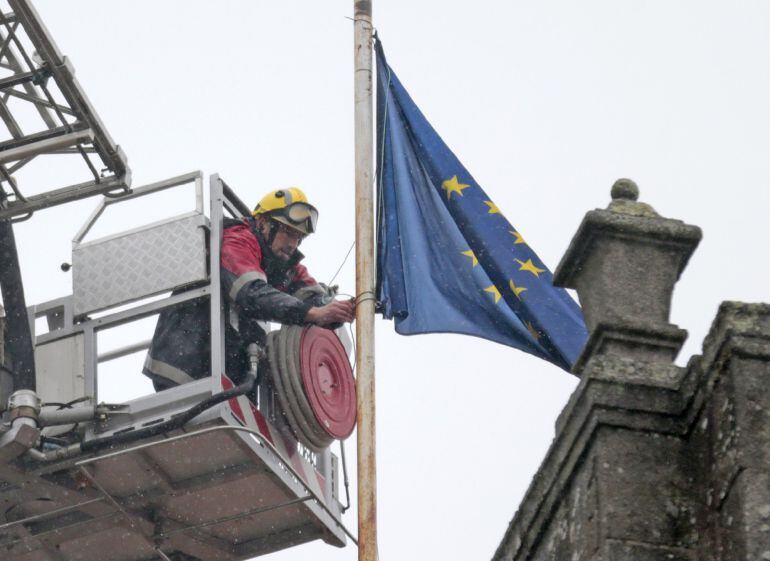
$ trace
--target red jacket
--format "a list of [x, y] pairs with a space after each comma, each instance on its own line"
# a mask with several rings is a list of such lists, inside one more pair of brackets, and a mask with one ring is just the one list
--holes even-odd
[[[222, 294], [225, 305], [226, 373], [237, 383], [249, 366], [245, 348], [252, 341], [263, 342], [264, 333], [257, 321], [270, 321], [288, 324], [302, 324], [311, 306], [320, 304], [323, 291], [299, 261], [304, 257], [298, 250], [288, 263], [267, 256], [265, 241], [257, 230], [253, 219], [226, 220], [223, 236], [220, 265]], [[158, 390], [208, 376], [210, 372], [210, 328], [208, 299], [203, 298], [181, 304], [160, 314], [143, 372], [153, 380]]]

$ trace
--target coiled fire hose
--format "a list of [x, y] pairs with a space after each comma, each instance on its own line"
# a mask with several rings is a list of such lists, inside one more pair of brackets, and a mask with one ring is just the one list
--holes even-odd
[[271, 378], [283, 413], [289, 426], [302, 444], [316, 452], [328, 447], [335, 439], [345, 439], [351, 434], [355, 425], [356, 411], [355, 383], [348, 358], [343, 346], [333, 331], [314, 326], [283, 326], [280, 330], [269, 332], [266, 346]]

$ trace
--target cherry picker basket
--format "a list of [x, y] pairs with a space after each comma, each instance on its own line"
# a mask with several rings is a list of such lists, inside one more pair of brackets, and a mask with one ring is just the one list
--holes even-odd
[[[83, 238], [105, 207], [121, 199], [105, 198], [73, 242], [73, 295], [29, 308], [32, 317], [47, 318], [50, 331], [34, 336], [37, 365], [37, 393], [44, 402], [70, 404], [64, 409], [42, 408], [42, 438], [23, 429], [9, 446], [0, 446], [0, 496], [6, 515], [0, 526], [0, 542], [16, 560], [56, 559], [102, 560], [109, 550], [111, 559], [134, 560], [157, 558], [240, 560], [318, 539], [339, 547], [352, 535], [343, 527], [338, 458], [330, 451], [333, 442], [351, 435], [355, 421], [355, 389], [347, 349], [335, 332], [315, 327], [289, 327], [270, 333], [257, 388], [249, 393], [232, 382], [224, 369], [224, 322], [218, 265], [224, 213], [239, 216], [248, 211], [216, 174], [210, 178], [211, 209], [208, 218], [202, 211], [202, 176], [198, 171], [134, 190], [129, 199], [192, 183], [196, 194], [196, 211], [121, 234], [83, 243]], [[208, 300], [211, 313], [211, 376], [119, 404], [100, 404], [97, 385], [98, 363], [145, 349], [147, 341], [99, 355], [96, 348], [100, 332], [157, 314], [165, 308], [195, 299]], [[197, 261], [170, 280], [151, 264], [180, 239], [185, 239], [185, 258]], [[144, 271], [134, 282], [119, 284], [128, 267]], [[174, 295], [148, 302], [146, 297], [176, 288]], [[60, 426], [77, 422], [78, 428], [62, 434]], [[103, 255], [124, 255], [126, 259], [110, 259]]]

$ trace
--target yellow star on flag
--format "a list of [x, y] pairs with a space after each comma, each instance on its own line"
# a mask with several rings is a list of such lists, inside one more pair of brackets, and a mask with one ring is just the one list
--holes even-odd
[[496, 214], [500, 213], [500, 211], [498, 207], [491, 201], [484, 201], [484, 202], [489, 208], [488, 213], [491, 214]]
[[519, 271], [527, 271], [533, 274], [537, 277], [539, 277], [539, 274], [547, 270], [539, 268], [533, 263], [531, 259], [529, 259], [525, 262], [518, 259], [514, 259], [520, 266]]
[[531, 336], [538, 342], [541, 336], [531, 323], [527, 321], [525, 324], [526, 327]]
[[478, 260], [472, 250], [468, 250], [468, 251], [461, 252], [462, 254], [467, 256], [471, 258], [472, 260], [472, 266], [474, 267], [478, 265]]
[[517, 298], [521, 299], [521, 293], [527, 290], [527, 288], [522, 286], [516, 286], [516, 285], [513, 280], [509, 280], [509, 286]]
[[514, 244], [526, 244], [526, 243], [520, 233], [516, 232], [518, 231], [509, 231], [515, 238]]
[[463, 189], [467, 188], [471, 185], [465, 184], [460, 184], [456, 175], [449, 179], [442, 182], [442, 188], [446, 190], [448, 201], [451, 197], [452, 193], [456, 193], [462, 196]]
[[495, 304], [496, 303], [498, 303], [501, 298], [501, 295], [499, 291], [495, 285], [492, 285], [488, 287], [483, 290], [489, 292], [494, 295]]

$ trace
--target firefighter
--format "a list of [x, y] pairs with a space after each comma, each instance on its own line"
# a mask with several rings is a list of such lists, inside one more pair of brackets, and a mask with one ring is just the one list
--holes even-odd
[[[318, 213], [298, 187], [271, 191], [262, 198], [251, 216], [238, 220], [225, 219], [220, 263], [222, 292], [225, 309], [226, 372], [237, 384], [248, 369], [247, 345], [252, 342], [264, 342], [265, 334], [258, 321], [271, 321], [286, 324], [314, 324], [324, 327], [335, 327], [354, 320], [354, 305], [352, 300], [334, 301], [327, 288], [317, 283], [300, 262], [304, 258], [298, 247], [304, 238], [315, 231]], [[161, 312], [143, 370], [158, 391], [210, 375], [210, 337], [209, 304], [205, 298], [181, 304]]]

